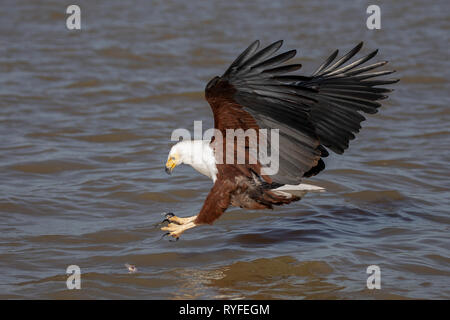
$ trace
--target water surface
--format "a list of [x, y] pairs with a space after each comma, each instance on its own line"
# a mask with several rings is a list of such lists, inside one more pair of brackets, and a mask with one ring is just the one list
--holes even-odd
[[[368, 30], [365, 25], [368, 1], [343, 2], [339, 1], [182, 1], [106, 2], [78, 1], [82, 11], [82, 31], [68, 31], [65, 26], [65, 5], [57, 1], [8, 1], [2, 7], [0, 43], [0, 298], [78, 298], [213, 299], [220, 298], [317, 299], [368, 299], [413, 298], [441, 299], [450, 297], [449, 176], [449, 69], [449, 6], [447, 1], [381, 2], [382, 30]], [[198, 213], [212, 183], [189, 167], [177, 168], [172, 176], [165, 175], [164, 164], [171, 144], [170, 137], [173, 128], [193, 129], [193, 120], [202, 120], [205, 130], [213, 125], [212, 114], [202, 94], [207, 80], [222, 73], [232, 60], [256, 38], [266, 44], [284, 38], [286, 49], [299, 49], [295, 61], [304, 64], [303, 75], [313, 71], [334, 49], [348, 50], [364, 39], [363, 54], [379, 47], [379, 60], [388, 59], [401, 81], [379, 112], [363, 123], [363, 129], [343, 156], [331, 155], [326, 161], [327, 169], [309, 182], [328, 188], [326, 194], [311, 194], [297, 204], [265, 211], [246, 211], [232, 207], [216, 224], [187, 231], [177, 243], [160, 240], [162, 232], [155, 226], [169, 210], [183, 217]], [[82, 290], [67, 290], [65, 269], [75, 263], [82, 271]], [[366, 289], [366, 267], [377, 264], [381, 269], [382, 290]], [[124, 263], [136, 265], [138, 272], [129, 275]]]

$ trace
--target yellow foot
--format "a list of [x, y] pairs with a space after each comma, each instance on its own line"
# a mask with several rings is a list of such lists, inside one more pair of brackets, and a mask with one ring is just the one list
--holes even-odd
[[194, 216], [183, 218], [181, 218], [176, 216], [169, 212], [163, 222], [165, 222], [166, 221], [170, 223], [166, 226], [161, 228], [161, 230], [165, 231], [169, 231], [164, 235], [169, 235], [177, 240], [184, 231], [194, 227], [197, 225], [193, 222], [197, 217], [198, 216]]
[[187, 222], [189, 223], [182, 224], [182, 225], [174, 223], [169, 223], [166, 227], [162, 227], [161, 230], [165, 231], [169, 231], [166, 234], [178, 240], [178, 239], [182, 233], [186, 230], [187, 230], [196, 226], [197, 225], [193, 222]]

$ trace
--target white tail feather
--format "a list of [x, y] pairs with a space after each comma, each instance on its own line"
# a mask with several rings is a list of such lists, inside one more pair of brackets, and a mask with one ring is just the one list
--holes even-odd
[[284, 185], [278, 188], [271, 190], [273, 191], [277, 194], [285, 196], [293, 195], [295, 196], [302, 197], [308, 192], [324, 192], [325, 188], [313, 185], [305, 184], [301, 183], [303, 184], [295, 185]]

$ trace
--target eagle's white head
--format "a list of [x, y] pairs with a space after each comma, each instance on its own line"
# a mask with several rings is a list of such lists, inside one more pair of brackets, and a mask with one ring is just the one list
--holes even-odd
[[166, 173], [171, 174], [175, 167], [181, 164], [187, 164], [193, 167], [194, 169], [210, 178], [215, 182], [217, 174], [216, 164], [213, 149], [209, 146], [210, 140], [184, 140], [179, 142], [172, 147], [169, 153], [165, 168]]

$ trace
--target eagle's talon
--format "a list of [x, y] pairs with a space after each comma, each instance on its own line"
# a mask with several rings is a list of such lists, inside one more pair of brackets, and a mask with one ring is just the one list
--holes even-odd
[[168, 233], [164, 233], [161, 237], [160, 240], [162, 240], [165, 236], [170, 235], [170, 232], [166, 232]]
[[154, 225], [157, 227], [158, 227], [164, 224], [165, 222], [170, 223], [171, 221], [169, 220], [170, 218], [176, 216], [173, 213], [169, 212], [170, 213], [166, 213], [165, 216], [164, 220], [161, 222]]
[[174, 239], [170, 239], [169, 237], [168, 241], [171, 242], [175, 242], [179, 240], [179, 236], [177, 236], [173, 233], [175, 232], [167, 232], [165, 233], [164, 233], [160, 239], [161, 240], [167, 236], [169, 236], [175, 238], [175, 241]]
[[167, 213], [166, 212], [165, 218], [167, 219], [171, 217], [176, 216], [171, 212]]
[[[175, 239], [170, 239], [169, 237], [169, 242], [175, 242], [179, 240], [179, 235], [178, 235], [173, 231], [171, 232], [167, 232], [163, 234], [160, 240], [162, 240], [164, 237], [169, 236], [174, 238]], [[164, 229], [166, 230], [170, 229], [168, 228]], [[163, 228], [160, 229], [163, 230]]]

